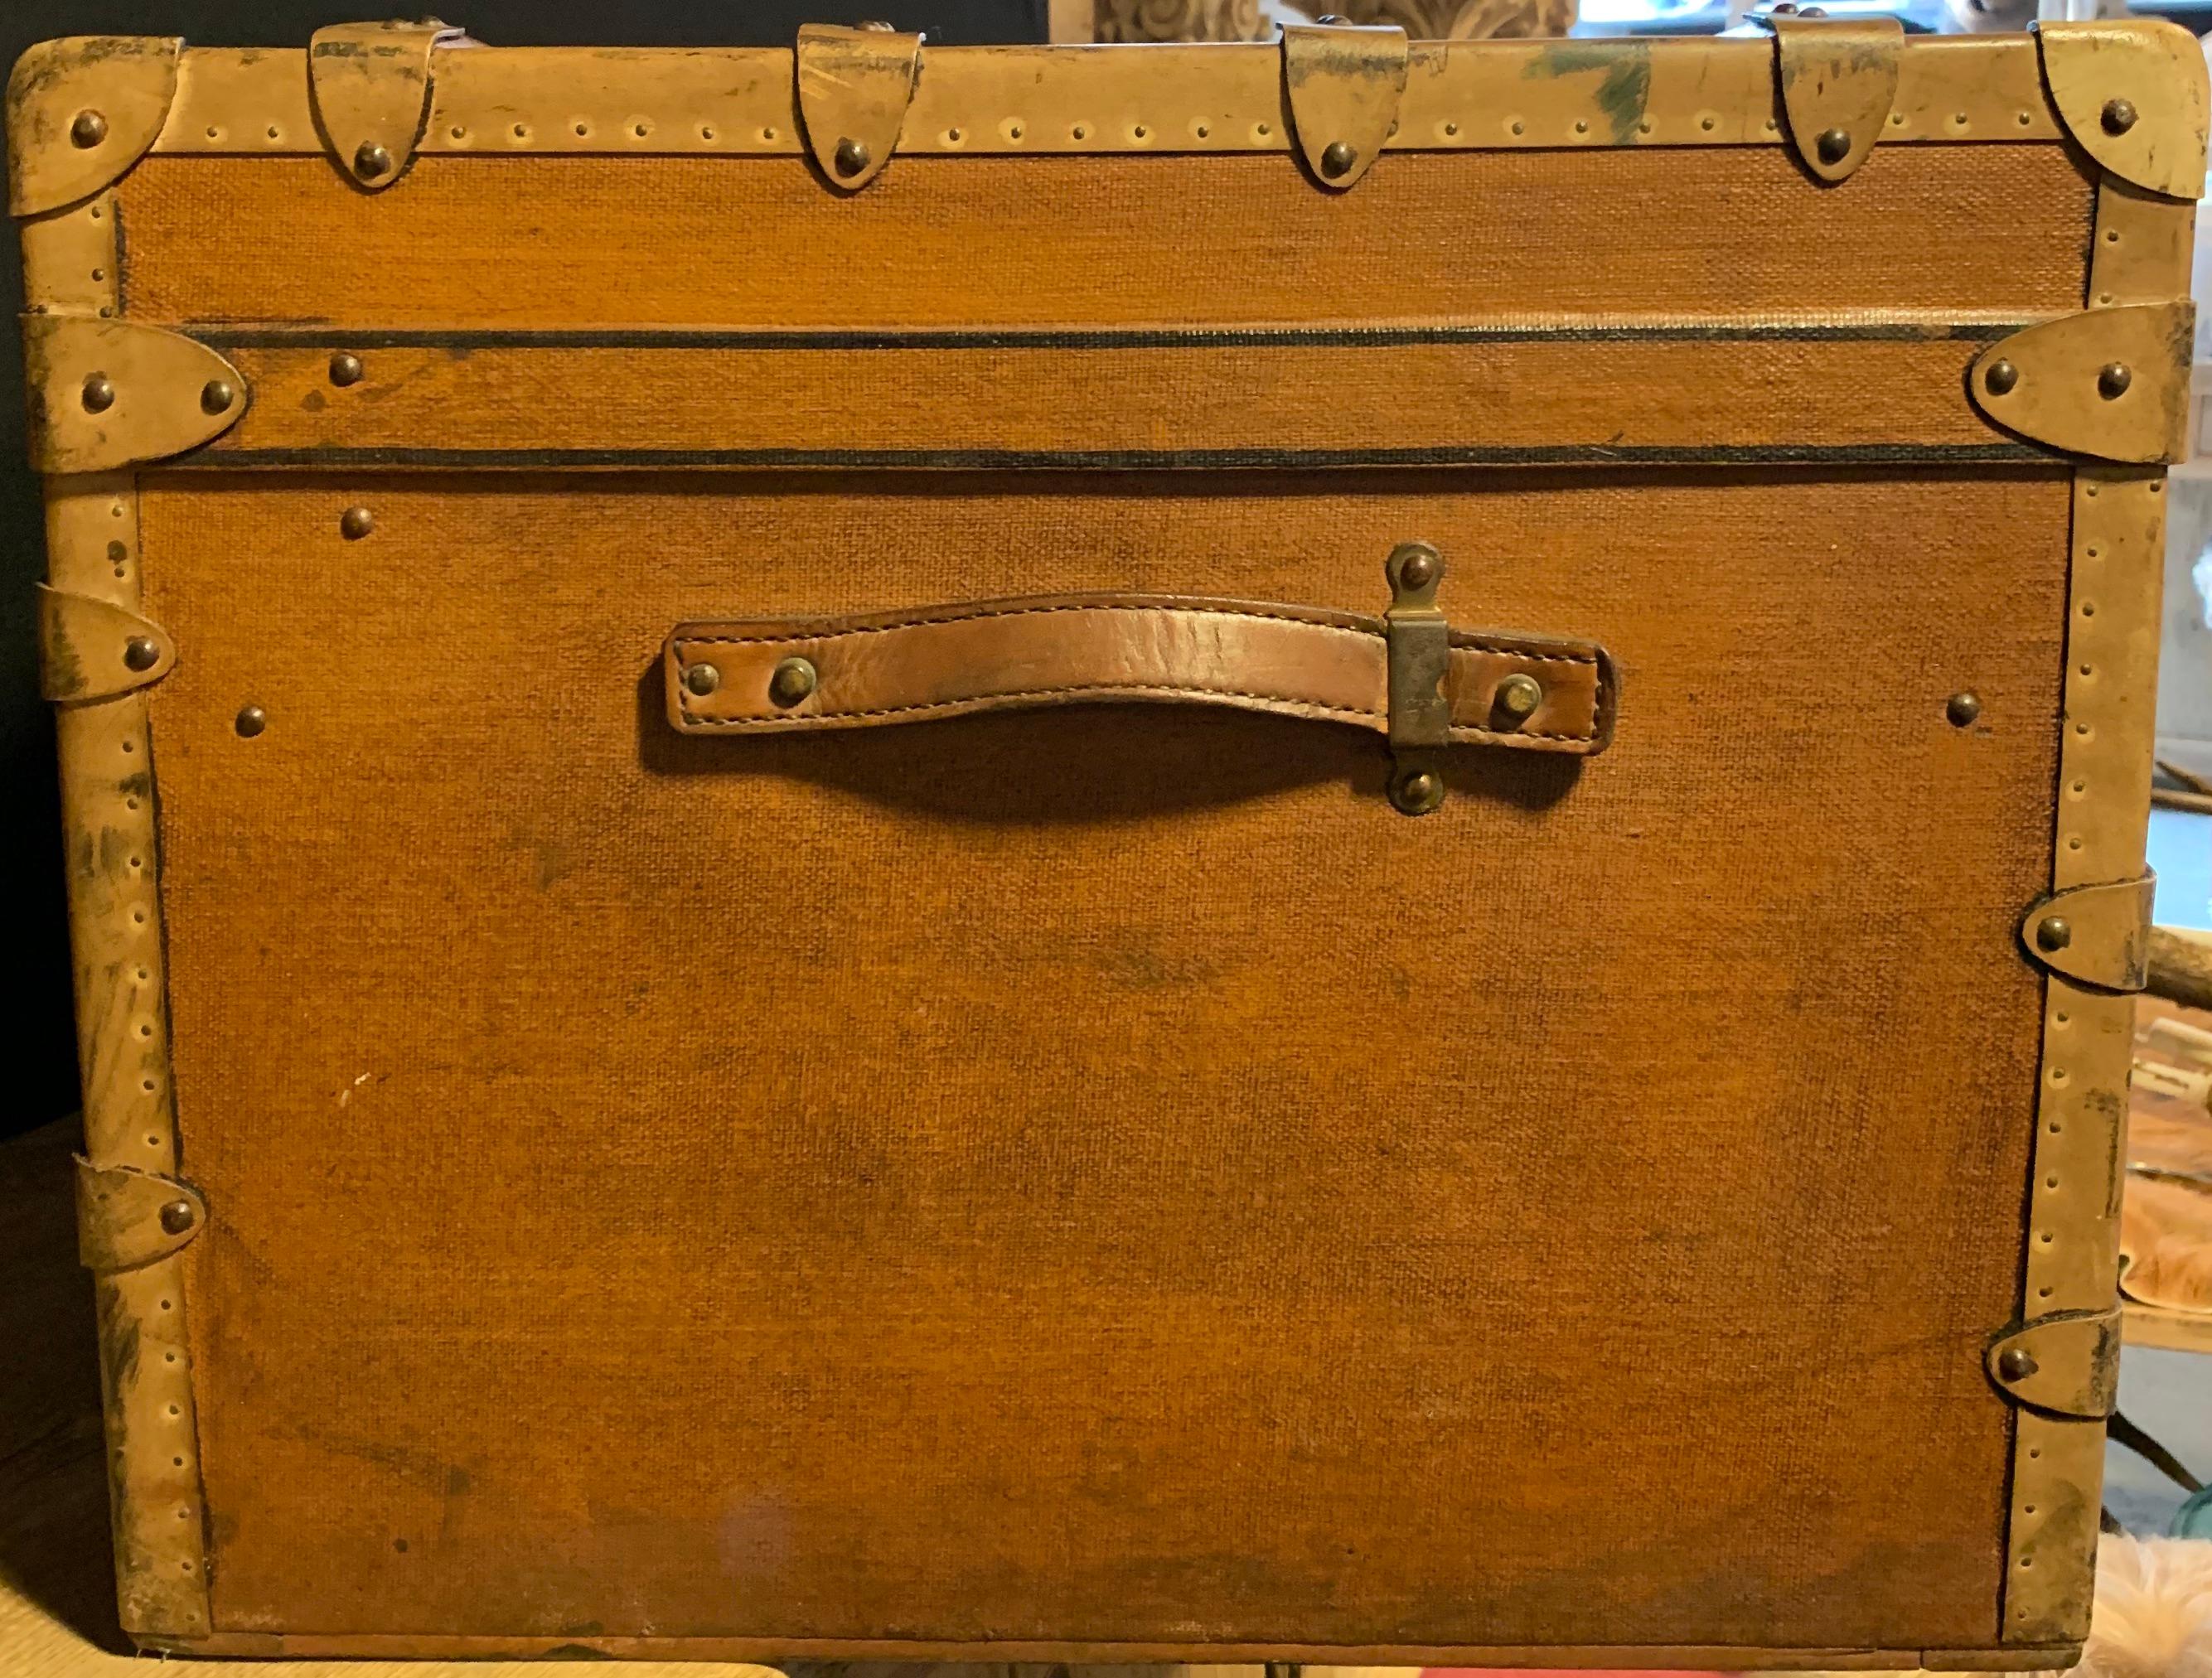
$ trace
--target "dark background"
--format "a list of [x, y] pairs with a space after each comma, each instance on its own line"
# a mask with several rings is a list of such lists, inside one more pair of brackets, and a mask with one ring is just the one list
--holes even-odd
[[[58, 806], [51, 719], [38, 691], [33, 587], [45, 571], [39, 483], [25, 465], [19, 339], [11, 329], [0, 333], [0, 897], [5, 991], [17, 999], [0, 1009], [0, 1135], [16, 1134], [74, 1110], [78, 1103]], [[845, 15], [832, 0], [667, 0], [610, 5], [606, 0], [452, 0], [447, 20], [489, 45], [788, 45], [801, 23], [884, 20], [944, 44], [1044, 40], [1046, 0], [860, 0], [861, 10]], [[195, 45], [305, 46], [316, 27], [359, 18], [416, 15], [403, 0], [369, 9], [295, 0], [49, 0], [40, 5], [0, 5], [0, 60], [9, 65], [33, 41], [67, 34], [179, 34]], [[0, 316], [11, 322], [21, 309], [21, 270], [10, 223], [0, 258]]]

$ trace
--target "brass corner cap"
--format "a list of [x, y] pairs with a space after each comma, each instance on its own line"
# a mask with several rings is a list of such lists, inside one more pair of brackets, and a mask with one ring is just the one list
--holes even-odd
[[237, 422], [248, 406], [249, 391], [239, 371], [216, 351], [180, 333], [125, 320], [51, 313], [22, 316], [25, 378], [28, 392], [29, 453], [34, 470], [51, 474], [104, 471], [174, 456], [216, 437]]
[[2121, 1335], [2119, 1307], [2116, 1304], [2104, 1310], [2056, 1313], [2017, 1324], [1993, 1338], [1985, 1352], [1985, 1369], [1997, 1389], [2010, 1401], [2050, 1414], [2090, 1420], [2109, 1416], [2115, 1407]]
[[2045, 85], [2059, 117], [2073, 139], [2106, 171], [2142, 188], [2174, 198], [2196, 201], [2205, 191], [2209, 76], [2202, 46], [2185, 28], [2163, 20], [2131, 18], [2039, 22], [2035, 28]]
[[1396, 27], [1286, 23], [1282, 26], [1281, 55], [1284, 90], [1297, 149], [1314, 179], [1332, 191], [1347, 190], [1364, 176], [1396, 127], [1398, 110], [1409, 76], [1410, 48], [1405, 30]]
[[1772, 17], [1778, 77], [1789, 138], [1802, 162], [1820, 181], [1838, 183], [1857, 171], [1884, 133], [1896, 99], [1903, 40], [1902, 25], [1894, 18], [1832, 20], [1786, 15]]
[[2039, 967], [2083, 985], [2111, 992], [2134, 993], [2145, 988], [2155, 876], [2147, 872], [2141, 879], [2082, 885], [2054, 893], [2033, 906], [2020, 922], [2021, 946]]
[[331, 25], [313, 33], [307, 55], [311, 100], [317, 122], [339, 173], [362, 190], [380, 192], [404, 174], [428, 123], [433, 92], [433, 54], [437, 46], [465, 40], [465, 33], [429, 17], [419, 22], [391, 21]]
[[152, 147], [165, 125], [178, 89], [182, 39], [147, 36], [63, 38], [32, 46], [17, 61], [9, 79], [6, 98], [9, 209], [16, 217], [37, 215], [75, 204], [115, 183]]
[[99, 1167], [79, 1155], [76, 1172], [80, 1257], [84, 1266], [100, 1274], [137, 1268], [179, 1251], [193, 1239], [206, 1222], [207, 1210], [202, 1193], [180, 1179], [128, 1166]]
[[38, 587], [40, 658], [44, 697], [55, 702], [105, 700], [149, 686], [166, 677], [177, 660], [174, 640], [156, 623], [113, 602], [40, 584]]
[[806, 144], [824, 179], [840, 192], [858, 192], [881, 173], [896, 149], [921, 75], [922, 35], [875, 27], [807, 25], [799, 30], [793, 56], [798, 106]]
[[1976, 358], [1968, 374], [1970, 398], [1986, 417], [2006, 429], [2054, 449], [2102, 460], [2149, 465], [2179, 460], [2186, 445], [2187, 409], [2195, 313], [2194, 303], [2184, 298], [2172, 302], [2124, 305], [2089, 310], [2031, 326], [1997, 342]]

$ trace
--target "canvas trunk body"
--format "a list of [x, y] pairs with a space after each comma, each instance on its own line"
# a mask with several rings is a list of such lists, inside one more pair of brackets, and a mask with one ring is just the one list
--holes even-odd
[[2141, 934], [2164, 468], [2179, 447], [2206, 96], [2196, 44], [2167, 25], [2094, 23], [1971, 40], [1790, 18], [1757, 40], [1414, 44], [1392, 30], [1297, 27], [1279, 46], [933, 50], [887, 31], [806, 31], [793, 52], [500, 51], [429, 25], [325, 30], [307, 53], [79, 40], [34, 50], [11, 88], [11, 184], [27, 261], [33, 451], [49, 483], [48, 685], [59, 720], [86, 1104], [85, 1256], [98, 1275], [125, 1624], [161, 1651], [2027, 1667], [2062, 1663], [2085, 1632], [2113, 1354], [2115, 1177]]

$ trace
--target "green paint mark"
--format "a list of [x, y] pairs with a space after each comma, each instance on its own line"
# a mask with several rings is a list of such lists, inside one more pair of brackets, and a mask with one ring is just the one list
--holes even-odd
[[1596, 93], [1597, 104], [1608, 122], [1613, 143], [1626, 143], [1637, 134], [1647, 109], [1650, 76], [1647, 41], [1579, 41], [1567, 40], [1547, 46], [1524, 74], [1552, 79], [1601, 70], [1605, 76]]

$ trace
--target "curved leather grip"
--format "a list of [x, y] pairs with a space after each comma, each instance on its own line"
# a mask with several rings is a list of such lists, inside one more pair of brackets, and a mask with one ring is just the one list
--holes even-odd
[[[1388, 731], [1389, 690], [1384, 620], [1322, 609], [1164, 595], [1090, 593], [1011, 599], [852, 616], [683, 623], [669, 635], [664, 659], [670, 722], [681, 732], [736, 733], [872, 727], [997, 709], [1099, 701], [1174, 702], [1217, 705]], [[1453, 628], [1444, 684], [1451, 740], [1583, 754], [1601, 751], [1611, 733], [1616, 684], [1611, 659], [1595, 643]], [[1512, 713], [1532, 680], [1540, 695], [1524, 715]]]

